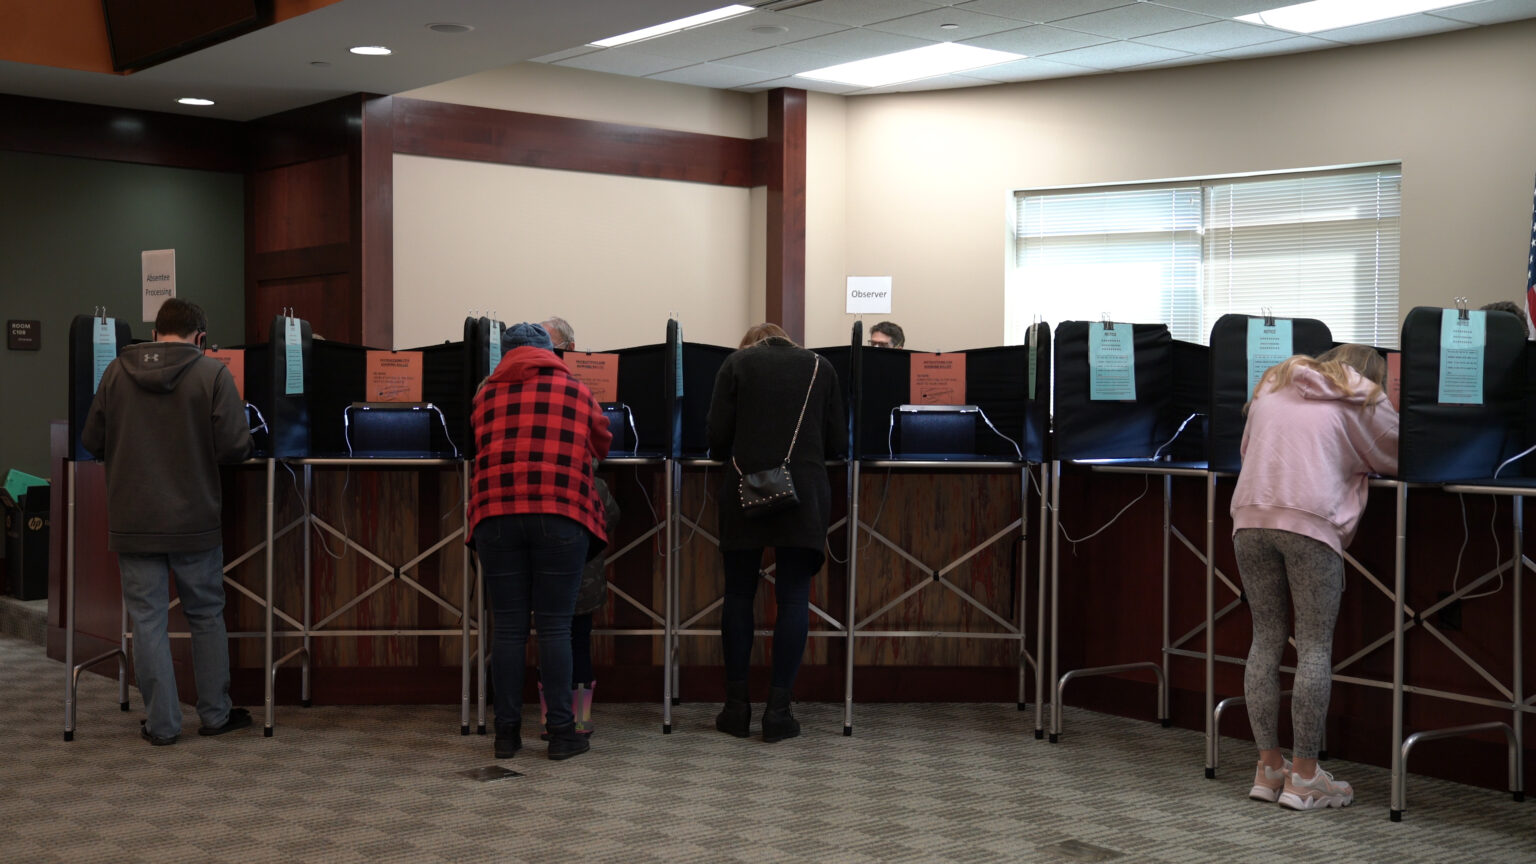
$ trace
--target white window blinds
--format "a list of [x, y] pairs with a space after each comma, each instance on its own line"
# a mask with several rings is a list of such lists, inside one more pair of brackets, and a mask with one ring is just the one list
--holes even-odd
[[1174, 338], [1204, 344], [1216, 319], [1229, 312], [1257, 314], [1267, 308], [1277, 315], [1325, 320], [1337, 339], [1394, 348], [1397, 344], [1398, 245], [1400, 168], [1396, 166], [1150, 186], [1016, 193], [1015, 266], [1005, 293], [1006, 339], [1016, 343], [1031, 320], [1112, 320], [1167, 323]]

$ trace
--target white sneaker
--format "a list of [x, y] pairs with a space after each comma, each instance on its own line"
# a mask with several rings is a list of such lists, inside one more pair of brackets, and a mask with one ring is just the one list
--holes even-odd
[[1353, 789], [1348, 783], [1335, 780], [1330, 773], [1319, 768], [1312, 778], [1302, 779], [1293, 772], [1286, 777], [1283, 790], [1278, 799], [1280, 806], [1294, 810], [1307, 810], [1349, 806], [1353, 799]]
[[1257, 765], [1254, 783], [1249, 794], [1250, 799], [1272, 803], [1276, 801], [1281, 794], [1286, 778], [1290, 775], [1292, 767], [1291, 762], [1283, 759], [1283, 766], [1279, 769], [1273, 769], [1266, 766], [1261, 762]]

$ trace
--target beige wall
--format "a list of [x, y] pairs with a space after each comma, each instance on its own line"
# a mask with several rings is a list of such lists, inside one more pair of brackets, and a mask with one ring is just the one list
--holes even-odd
[[[1525, 273], [1536, 136], [1529, 81], [1536, 79], [1536, 22], [1522, 22], [1417, 39], [1307, 54], [1142, 72], [954, 90], [848, 98], [811, 93], [808, 101], [806, 334], [811, 345], [844, 344], [853, 318], [843, 313], [846, 275], [891, 275], [896, 289], [892, 317], [907, 329], [910, 347], [942, 351], [1003, 342], [1003, 285], [1008, 271], [1010, 196], [1015, 189], [1128, 182], [1392, 161], [1404, 165], [1401, 312], [1467, 295], [1475, 303], [1520, 298]], [[396, 157], [396, 334], [401, 346], [451, 339], [468, 309], [495, 309], [506, 320], [566, 312], [586, 347], [611, 348], [653, 341], [668, 313], [677, 312], [690, 340], [733, 344], [745, 325], [764, 316], [765, 193], [706, 186], [407, 157]], [[524, 63], [403, 95], [414, 97], [743, 137], [765, 134], [762, 97]], [[600, 219], [591, 202], [607, 199], [620, 209], [617, 219]]]
[[[1455, 295], [1479, 302], [1520, 298], [1524, 283], [1536, 158], [1536, 114], [1529, 94], [1536, 75], [1536, 21], [1411, 40], [1309, 54], [1087, 78], [846, 99], [846, 272], [894, 277], [894, 319], [905, 326], [909, 347], [944, 350], [1000, 344], [1002, 338], [1008, 207], [1014, 189], [1217, 175], [1400, 160], [1403, 166], [1401, 312], [1418, 305], [1448, 305]], [[818, 272], [806, 300], [812, 316], [842, 317], [842, 288], [832, 272]]]
[[[667, 317], [677, 315], [689, 340], [734, 345], [753, 317], [763, 315], [765, 198], [760, 190], [398, 155], [394, 162], [395, 347], [414, 347], [458, 338], [466, 314], [493, 312], [508, 323], [560, 315], [571, 321], [583, 350], [606, 350], [663, 341]], [[746, 138], [761, 136], [763, 97], [531, 64], [522, 64], [402, 94], [407, 97]]]

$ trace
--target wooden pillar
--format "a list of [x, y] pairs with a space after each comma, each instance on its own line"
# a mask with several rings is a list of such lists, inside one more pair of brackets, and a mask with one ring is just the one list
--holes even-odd
[[766, 160], [767, 200], [767, 232], [766, 319], [779, 325], [798, 342], [804, 342], [805, 325], [806, 141], [806, 90], [779, 88], [768, 93], [768, 130]]

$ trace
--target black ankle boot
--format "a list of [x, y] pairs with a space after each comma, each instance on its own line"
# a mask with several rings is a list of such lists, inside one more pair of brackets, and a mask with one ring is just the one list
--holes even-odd
[[792, 696], [789, 688], [771, 686], [767, 703], [762, 718], [763, 742], [773, 743], [800, 735], [800, 723], [792, 716], [790, 708]]
[[494, 746], [494, 754], [497, 759], [512, 758], [521, 747], [520, 723], [511, 725], [496, 727]]
[[726, 681], [726, 700], [723, 708], [716, 717], [716, 730], [741, 738], [750, 737], [751, 708], [747, 681]]
[[576, 732], [574, 722], [559, 726], [548, 726], [549, 741], [547, 753], [549, 760], [563, 760], [587, 752], [590, 748], [589, 737]]

